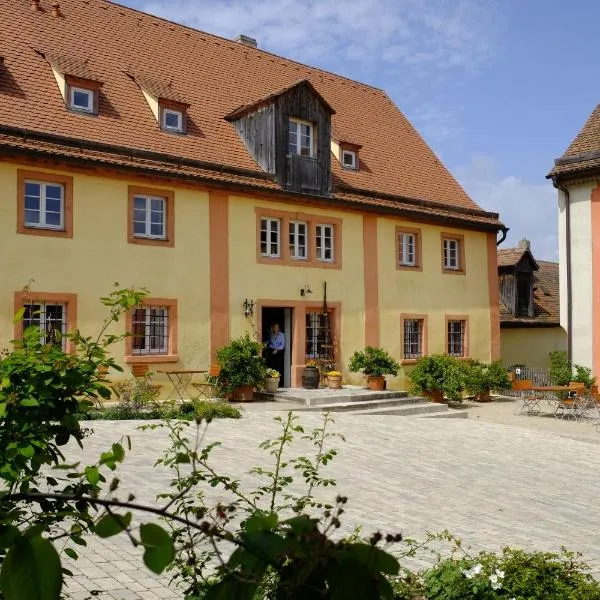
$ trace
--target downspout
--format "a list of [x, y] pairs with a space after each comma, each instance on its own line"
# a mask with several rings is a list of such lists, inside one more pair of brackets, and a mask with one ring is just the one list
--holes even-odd
[[567, 353], [569, 362], [572, 362], [572, 266], [571, 237], [571, 225], [570, 202], [570, 196], [568, 188], [559, 184], [556, 177], [552, 177], [552, 181], [555, 188], [563, 192], [565, 200], [566, 238], [566, 270], [567, 292]]
[[500, 240], [497, 240], [497, 246], [504, 242], [507, 236], [507, 234], [510, 229], [510, 228], [503, 226], [501, 230], [500, 229], [502, 236]]

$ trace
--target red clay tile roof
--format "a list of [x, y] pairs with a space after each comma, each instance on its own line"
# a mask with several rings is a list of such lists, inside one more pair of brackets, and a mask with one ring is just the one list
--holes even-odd
[[555, 161], [555, 165], [548, 175], [548, 177], [572, 174], [578, 174], [590, 170], [597, 170], [600, 166], [600, 103], [591, 114], [580, 131], [561, 157]]
[[49, 52], [38, 51], [55, 69], [64, 75], [68, 75], [94, 81], [101, 81], [101, 78], [89, 68], [88, 61], [79, 58], [66, 56], [55, 55]]
[[170, 84], [154, 80], [153, 78], [141, 74], [129, 73], [128, 74], [138, 85], [157, 98], [169, 100], [189, 106], [189, 104], [184, 97], [173, 90]]
[[[534, 318], [514, 317], [501, 302], [500, 307], [500, 325], [532, 327], [544, 325], [551, 326], [558, 326], [560, 322], [559, 268], [559, 263], [537, 260], [539, 270], [534, 272]], [[521, 249], [513, 249], [517, 251], [525, 251]]]
[[499, 249], [497, 252], [497, 261], [498, 267], [515, 266], [521, 259], [526, 250], [527, 249], [521, 248], [511, 248], [507, 249]]
[[[468, 196], [384, 91], [258, 50], [102, 0], [61, 0], [61, 17], [52, 17], [51, 0], [41, 0], [42, 11], [32, 11], [26, 0], [4, 0], [0, 22], [0, 52], [6, 59], [0, 76], [0, 126], [44, 133], [77, 140], [82, 148], [88, 144], [111, 145], [216, 165], [239, 172], [254, 172], [261, 187], [276, 187], [260, 170], [225, 115], [305, 78], [335, 111], [331, 125], [341, 138], [361, 141], [360, 171], [348, 172], [332, 159], [333, 179], [339, 191], [353, 196], [384, 195], [400, 197], [426, 215], [428, 202], [443, 205], [450, 213], [455, 206], [475, 213], [460, 217], [477, 225], [482, 219], [495, 228], [502, 227], [495, 214], [483, 212]], [[97, 73], [104, 83], [97, 117], [67, 111], [47, 61], [33, 50], [42, 38], [45, 52], [58, 56], [72, 56], [84, 61], [91, 73]], [[162, 132], [139, 88], [127, 74], [149, 74], [191, 105], [187, 114], [188, 136]], [[17, 146], [13, 135], [11, 141], [5, 140], [14, 151]]]

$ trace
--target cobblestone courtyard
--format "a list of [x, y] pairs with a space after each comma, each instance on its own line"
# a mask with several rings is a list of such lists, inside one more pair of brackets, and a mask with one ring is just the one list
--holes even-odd
[[[336, 491], [350, 497], [344, 523], [347, 529], [361, 523], [366, 534], [378, 529], [420, 539], [426, 531], [449, 530], [474, 547], [496, 549], [506, 544], [532, 549], [557, 550], [562, 544], [583, 552], [596, 571], [600, 571], [600, 517], [597, 480], [600, 469], [599, 445], [544, 430], [483, 421], [479, 419], [429, 419], [371, 416], [367, 418], [345, 414], [336, 415], [334, 429], [345, 434], [347, 442], [335, 441], [340, 454], [326, 471], [339, 482], [329, 497], [334, 499]], [[88, 598], [91, 590], [105, 591], [101, 598], [131, 600], [180, 598], [180, 594], [166, 586], [167, 577], [153, 577], [143, 565], [139, 553], [123, 535], [105, 540], [90, 539], [79, 560], [68, 566], [79, 576], [68, 580], [72, 599]], [[133, 450], [117, 473], [122, 482], [118, 496], [122, 499], [134, 492], [137, 501], [154, 502], [155, 493], [165, 490], [170, 477], [166, 471], [152, 466], [168, 443], [165, 431], [143, 432], [135, 430], [139, 422], [98, 422], [93, 423], [95, 434], [86, 440], [83, 457], [73, 449], [72, 455], [90, 463], [123, 434], [131, 434]], [[276, 414], [252, 408], [243, 419], [212, 422], [205, 441], [221, 440], [224, 446], [215, 452], [213, 461], [223, 473], [241, 477], [254, 465], [266, 463], [257, 444], [265, 438], [277, 436], [280, 426], [271, 419]], [[303, 413], [300, 420], [309, 428], [321, 422], [319, 414]], [[298, 443], [298, 453], [307, 452], [307, 443]]]

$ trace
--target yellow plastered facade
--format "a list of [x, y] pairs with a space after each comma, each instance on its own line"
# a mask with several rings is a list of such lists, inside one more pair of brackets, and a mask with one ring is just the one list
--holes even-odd
[[501, 355], [503, 364], [508, 367], [516, 364], [539, 368], [550, 368], [549, 353], [553, 351], [567, 351], [567, 336], [563, 327], [556, 327], [532, 328], [501, 328]]
[[[148, 288], [152, 297], [174, 299], [178, 301], [178, 363], [152, 364], [151, 369], [206, 369], [210, 364], [210, 300], [209, 193], [200, 189], [122, 178], [39, 168], [26, 164], [0, 163], [0, 190], [3, 200], [0, 206], [0, 347], [8, 347], [13, 335], [13, 294], [29, 284], [35, 292], [77, 293], [78, 311], [77, 327], [87, 336], [98, 332], [107, 313], [99, 301], [117, 281], [123, 287]], [[242, 306], [245, 299], [284, 306], [308, 299], [314, 306], [322, 303], [323, 282], [327, 282], [327, 301], [340, 307], [337, 367], [344, 372], [344, 383], [363, 384], [362, 376], [346, 372], [351, 353], [365, 346], [365, 307], [364, 218], [359, 212], [296, 205], [232, 193], [228, 197], [228, 240], [229, 332], [231, 338], [257, 330], [256, 316], [245, 318]], [[470, 356], [487, 362], [490, 358], [490, 309], [488, 283], [486, 233], [447, 228], [388, 217], [377, 217], [377, 267], [378, 293], [380, 345], [399, 360], [401, 355], [400, 313], [416, 313], [428, 315], [428, 353], [445, 352], [445, 320], [447, 315], [468, 315]], [[257, 260], [257, 208], [312, 215], [342, 220], [341, 268], [326, 268], [263, 264]], [[73, 176], [73, 235], [72, 239], [16, 234], [17, 172], [19, 168]], [[128, 186], [140, 186], [173, 191], [175, 211], [175, 247], [130, 244], [127, 239]], [[422, 229], [422, 271], [397, 270], [395, 231], [398, 226]], [[441, 232], [464, 234], [466, 273], [457, 276], [441, 273]], [[404, 367], [399, 378], [389, 379], [388, 387], [406, 389], [408, 368]], [[124, 365], [124, 343], [114, 348], [115, 360]], [[302, 298], [299, 291], [307, 285], [314, 293], [308, 298]], [[304, 357], [296, 356], [296, 367], [301, 366]], [[124, 332], [123, 321], [113, 331]]]

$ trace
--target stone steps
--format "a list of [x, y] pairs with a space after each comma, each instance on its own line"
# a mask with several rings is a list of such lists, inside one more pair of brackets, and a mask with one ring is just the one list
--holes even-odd
[[376, 416], [381, 415], [406, 416], [445, 416], [449, 413], [447, 405], [427, 402], [423, 402], [421, 398], [416, 398], [416, 402], [379, 407], [366, 407], [361, 410], [353, 411], [353, 415], [362, 416], [367, 416], [372, 415]]
[[277, 401], [297, 403], [306, 407], [313, 407], [325, 405], [329, 406], [351, 404], [357, 402], [373, 402], [383, 400], [395, 400], [408, 398], [408, 392], [404, 391], [391, 391], [373, 392], [363, 388], [344, 388], [340, 390], [319, 389], [315, 390], [281, 390], [272, 398]]

